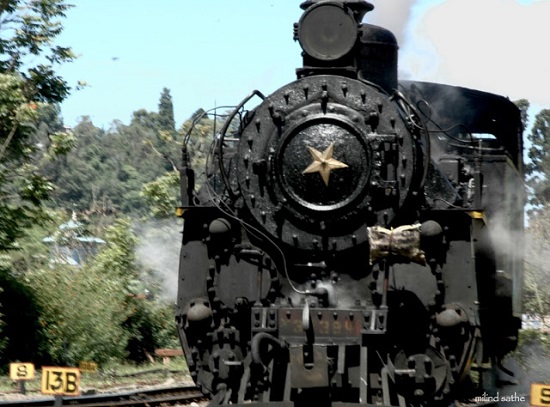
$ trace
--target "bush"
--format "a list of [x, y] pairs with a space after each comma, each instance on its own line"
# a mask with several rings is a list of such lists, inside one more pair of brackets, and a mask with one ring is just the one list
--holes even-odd
[[0, 344], [0, 365], [7, 367], [10, 362], [19, 361], [33, 361], [37, 363], [47, 363], [49, 359], [46, 347], [46, 335], [39, 322], [39, 317], [42, 311], [34, 292], [25, 282], [13, 276], [9, 269], [0, 266], [0, 301], [2, 314], [2, 326]]
[[147, 360], [147, 353], [152, 354], [156, 348], [179, 347], [172, 306], [145, 297], [135, 286], [143, 287], [135, 254], [137, 239], [128, 220], [118, 219], [106, 232], [107, 243], [96, 257], [79, 267], [58, 263], [48, 263], [47, 248], [40, 239], [47, 234], [42, 230], [32, 234], [37, 239], [20, 242], [27, 256], [16, 253], [0, 262], [0, 313], [5, 314], [0, 322], [0, 360], [6, 364], [16, 360], [32, 362], [36, 364], [78, 365], [80, 361], [93, 361], [101, 365], [126, 359], [139, 363]]
[[78, 268], [57, 264], [55, 268], [29, 273], [30, 284], [34, 287], [41, 306], [40, 322], [48, 338], [47, 351], [55, 364], [77, 365], [81, 360], [94, 361], [101, 364], [113, 359], [125, 358], [126, 354], [126, 345], [129, 336], [122, 326], [126, 316], [124, 305], [125, 295], [124, 288], [117, 280], [107, 278], [97, 270], [88, 267]]

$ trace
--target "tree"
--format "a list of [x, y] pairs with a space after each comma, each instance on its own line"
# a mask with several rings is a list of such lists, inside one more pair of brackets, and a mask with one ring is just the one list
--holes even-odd
[[140, 109], [133, 112], [131, 121], [130, 125], [138, 125], [146, 129], [156, 131], [158, 127], [159, 120], [158, 113], [153, 112], [149, 112], [145, 109]]
[[146, 184], [142, 188], [141, 194], [145, 199], [149, 207], [151, 215], [156, 218], [169, 218], [174, 216], [176, 207], [179, 200], [178, 198], [179, 188], [179, 172], [174, 170], [169, 172]]
[[174, 117], [174, 112], [172, 100], [169, 89], [163, 88], [159, 101], [157, 118], [158, 124], [158, 128], [157, 137], [151, 141], [151, 147], [154, 148], [157, 153], [165, 159], [165, 168], [168, 172], [175, 168], [175, 161], [178, 151], [176, 140], [177, 136]]
[[223, 120], [219, 120], [218, 117], [210, 118], [203, 109], [199, 109], [192, 114], [190, 119], [183, 123], [180, 132], [184, 137], [188, 137], [187, 144], [188, 150], [191, 157], [191, 166], [195, 172], [196, 186], [198, 188], [206, 181], [206, 166], [207, 156], [216, 132], [223, 127]]
[[55, 186], [52, 196], [56, 206], [71, 210], [88, 210], [93, 206], [91, 202], [100, 202], [103, 197], [103, 186], [102, 181], [107, 172], [105, 162], [108, 152], [103, 144], [106, 139], [104, 131], [94, 126], [89, 117], [84, 117], [81, 121], [73, 130], [76, 148], [72, 149], [62, 160], [45, 160], [42, 164], [42, 173], [48, 177]]
[[[191, 159], [191, 167], [195, 172], [195, 181], [197, 189], [203, 184], [206, 178], [205, 171], [207, 153], [212, 141], [216, 127], [220, 128], [221, 124], [210, 118], [203, 109], [198, 109], [180, 128], [179, 133], [186, 143]], [[180, 187], [179, 160], [169, 158], [157, 151], [162, 156], [168, 160], [171, 167], [165, 173], [143, 186], [141, 194], [147, 201], [152, 216], [158, 218], [168, 218], [174, 216], [174, 208], [179, 203]], [[182, 142], [181, 140], [173, 140], [171, 150], [176, 151], [180, 150]]]
[[31, 271], [26, 278], [38, 298], [41, 309], [38, 320], [47, 337], [46, 351], [53, 363], [61, 363], [74, 365], [83, 360], [93, 360], [101, 363], [113, 359], [123, 358], [126, 354], [126, 343], [129, 336], [121, 325], [127, 317], [124, 302], [125, 298], [124, 290], [117, 279], [106, 276], [97, 269], [88, 267], [77, 268], [57, 263], [53, 268]]
[[163, 88], [160, 98], [158, 108], [159, 109], [158, 113], [159, 127], [161, 131], [169, 132], [170, 135], [174, 135], [176, 131], [174, 116], [174, 111], [172, 99], [169, 89]]
[[43, 311], [35, 291], [29, 287], [25, 279], [12, 273], [9, 265], [0, 264], [0, 299], [2, 315], [2, 333], [0, 341], [0, 364], [5, 365], [14, 360], [31, 360], [38, 364], [50, 362], [45, 346], [47, 342], [46, 333], [43, 326], [40, 322], [40, 316]]
[[[54, 186], [40, 174], [35, 162], [38, 155], [45, 152], [38, 138], [41, 113], [51, 104], [59, 103], [68, 95], [69, 87], [65, 81], [55, 73], [55, 68], [75, 58], [70, 48], [57, 45], [53, 42], [62, 30], [61, 19], [70, 6], [59, 0], [5, 0], [0, 2], [0, 251], [17, 248], [16, 241], [35, 225], [49, 218], [43, 204], [49, 197]], [[22, 316], [32, 315], [35, 311], [29, 296], [17, 294], [26, 292], [9, 267], [0, 266], [2, 296], [0, 300], [4, 308], [2, 342], [11, 355], [18, 357], [16, 351], [24, 333], [23, 322]], [[29, 346], [21, 355], [40, 351], [28, 341]], [[57, 133], [57, 146], [66, 144], [63, 139], [63, 133]], [[28, 332], [35, 332], [34, 338], [38, 337], [40, 329], [31, 328]], [[17, 315], [16, 309], [22, 311]]]
[[153, 276], [150, 270], [138, 262], [136, 255], [137, 238], [128, 219], [118, 219], [100, 235], [108, 241], [96, 256], [79, 267], [49, 261], [48, 249], [41, 239], [59, 229], [58, 225], [66, 222], [68, 214], [56, 212], [50, 216], [57, 222], [49, 230], [35, 225], [28, 235], [17, 241], [26, 256], [16, 254], [0, 257], [0, 300], [4, 323], [0, 340], [0, 362], [5, 365], [14, 360], [24, 360], [38, 364], [69, 364], [74, 365], [83, 360], [92, 360], [101, 364], [114, 360], [130, 359], [137, 362], [142, 361], [158, 347], [174, 346], [177, 340], [177, 333], [170, 308], [167, 304], [147, 298], [145, 289], [158, 294], [158, 276]]
[[[550, 283], [550, 263], [545, 255], [550, 249], [550, 159], [549, 151], [550, 145], [550, 109], [540, 111], [535, 117], [535, 121], [527, 138], [530, 143], [528, 154], [529, 161], [526, 165], [526, 182], [529, 189], [529, 203], [535, 207], [530, 210], [529, 225], [526, 231], [526, 243], [524, 285], [524, 290], [523, 294], [525, 313], [543, 316], [550, 314], [550, 293], [547, 288]], [[527, 111], [530, 104], [525, 100], [516, 102], [521, 111], [524, 127], [527, 127]]]
[[544, 109], [537, 114], [531, 132], [528, 137], [531, 144], [528, 153], [530, 161], [526, 166], [526, 172], [528, 176], [527, 184], [531, 191], [530, 203], [539, 208], [550, 203], [550, 109]]
[[530, 106], [530, 102], [526, 99], [520, 99], [514, 102], [520, 111], [522, 124], [524, 129], [527, 128], [528, 116], [528, 110]]
[[525, 312], [532, 315], [546, 316], [550, 314], [550, 290], [547, 289], [550, 285], [550, 264], [547, 254], [550, 249], [550, 208], [547, 206], [538, 210], [534, 216], [530, 218], [529, 225], [526, 231], [526, 241], [524, 291], [524, 302]]
[[0, 70], [1, 74], [20, 76], [24, 83], [24, 92], [29, 101], [50, 103], [63, 101], [68, 94], [69, 88], [66, 82], [55, 73], [54, 66], [73, 60], [75, 56], [70, 48], [54, 45], [55, 38], [62, 32], [63, 28], [59, 18], [65, 17], [65, 13], [71, 6], [60, 0], [5, 0], [0, 3], [1, 34], [0, 43]]
[[[125, 349], [130, 359], [136, 362], [142, 362], [146, 360], [146, 353], [152, 354], [155, 348], [166, 344], [169, 329], [166, 328], [167, 317], [163, 307], [146, 299], [143, 292], [136, 292], [136, 287], [140, 286], [142, 265], [138, 264], [135, 253], [138, 240], [131, 227], [130, 221], [126, 219], [118, 219], [108, 230], [106, 236], [107, 244], [105, 248], [96, 258], [91, 267], [99, 274], [103, 274], [106, 280], [116, 282], [116, 286], [123, 289], [125, 297], [119, 308], [118, 321], [125, 334]], [[171, 333], [175, 336], [175, 329], [171, 329]], [[120, 320], [120, 316], [124, 316], [123, 321]], [[175, 324], [171, 326], [175, 328]]]
[[63, 31], [59, 19], [65, 16], [66, 10], [70, 7], [60, 0], [7, 0], [0, 2], [0, 180], [0, 249], [4, 250], [12, 247], [16, 239], [35, 223], [47, 218], [41, 204], [47, 200], [52, 189], [52, 184], [39, 174], [38, 168], [31, 162], [39, 148], [34, 137], [41, 110], [48, 104], [61, 102], [68, 95], [69, 87], [63, 79], [56, 75], [54, 68], [60, 64], [71, 61], [74, 57], [70, 48], [54, 45], [54, 39]]
[[143, 216], [147, 210], [146, 204], [140, 193], [143, 184], [149, 182], [164, 173], [166, 164], [164, 159], [150, 147], [151, 140], [156, 137], [156, 130], [149, 125], [155, 126], [148, 112], [141, 110], [134, 112], [134, 118], [129, 126], [118, 121], [114, 121], [108, 132], [97, 127], [85, 116], [72, 132], [75, 142], [75, 148], [62, 160], [44, 163], [43, 170], [56, 187], [53, 196], [55, 206], [71, 210], [76, 209], [89, 213], [108, 214], [122, 213], [129, 216]]

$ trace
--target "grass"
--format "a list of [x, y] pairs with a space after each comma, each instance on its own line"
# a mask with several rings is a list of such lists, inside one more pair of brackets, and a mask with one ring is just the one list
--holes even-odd
[[527, 354], [540, 347], [540, 351], [547, 357], [546, 355], [550, 355], [550, 332], [534, 329], [522, 329], [519, 333], [519, 339], [517, 348], [508, 356], [517, 360], [518, 364], [524, 369], [528, 369], [530, 367], [525, 365], [525, 361]]
[[[82, 372], [80, 376], [80, 386], [83, 392], [94, 389], [100, 392], [115, 388], [119, 389], [124, 388], [130, 389], [141, 386], [149, 386], [165, 384], [184, 383], [191, 383], [191, 380], [184, 357], [172, 357], [169, 364], [165, 364], [159, 362], [136, 365], [127, 364], [123, 365], [112, 365], [103, 367], [94, 373]], [[0, 376], [0, 399], [4, 393], [18, 393], [18, 384], [7, 376]], [[25, 382], [25, 388], [27, 394], [39, 395], [41, 391], [41, 370], [37, 369], [35, 379]]]

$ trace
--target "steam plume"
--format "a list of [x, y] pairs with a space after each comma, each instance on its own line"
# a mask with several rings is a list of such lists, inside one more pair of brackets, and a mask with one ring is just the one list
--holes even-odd
[[418, 0], [411, 10], [405, 38], [400, 50], [400, 66], [406, 77], [475, 88], [506, 95], [512, 99], [527, 98], [534, 104], [550, 105], [550, 97], [545, 86], [550, 68], [550, 60], [544, 51], [544, 41], [550, 37], [550, 27], [546, 21], [550, 13], [550, 2], [542, 0]]

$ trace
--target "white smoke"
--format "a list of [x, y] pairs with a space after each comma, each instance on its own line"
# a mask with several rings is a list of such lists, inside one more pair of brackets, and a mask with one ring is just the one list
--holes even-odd
[[140, 239], [136, 252], [137, 257], [139, 262], [149, 269], [153, 271], [153, 275], [156, 280], [152, 283], [160, 289], [160, 295], [164, 299], [174, 303], [177, 298], [178, 268], [179, 260], [179, 254], [181, 246], [181, 225], [177, 220], [167, 221], [158, 221], [140, 225], [136, 228]]
[[401, 79], [413, 79], [445, 83], [474, 88], [505, 95], [512, 99], [527, 98], [532, 104], [545, 105], [550, 104], [550, 98], [546, 86], [550, 62], [545, 50], [545, 42], [550, 36], [550, 26], [546, 23], [550, 15], [550, 2], [545, 0], [418, 0], [410, 12], [410, 19], [405, 28], [406, 34], [400, 50]]
[[371, 2], [375, 7], [373, 11], [368, 13], [363, 21], [383, 27], [391, 31], [396, 36], [399, 46], [405, 42], [406, 30], [411, 18], [413, 7], [418, 0], [371, 0]]

